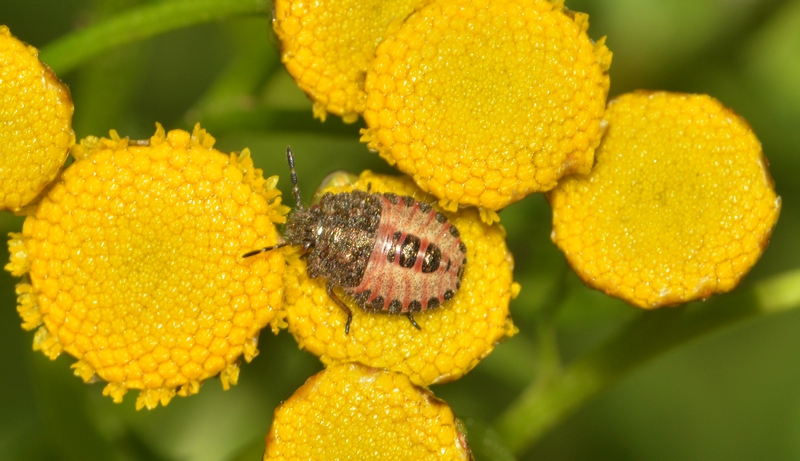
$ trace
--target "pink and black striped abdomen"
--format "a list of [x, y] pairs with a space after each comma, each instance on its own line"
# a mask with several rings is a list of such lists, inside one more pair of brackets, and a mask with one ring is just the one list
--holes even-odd
[[405, 313], [435, 308], [451, 298], [460, 287], [466, 261], [466, 247], [460, 238], [459, 232], [443, 214], [435, 211], [429, 204], [417, 201], [410, 197], [400, 197], [394, 194], [376, 195], [382, 204], [376, 240], [360, 284], [354, 287], [342, 287], [346, 292], [352, 295], [358, 304], [367, 311], [395, 313]]

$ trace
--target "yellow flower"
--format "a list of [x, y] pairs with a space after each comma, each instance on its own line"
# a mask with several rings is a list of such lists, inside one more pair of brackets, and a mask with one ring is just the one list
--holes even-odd
[[[357, 361], [368, 365], [405, 373], [418, 385], [447, 382], [461, 377], [492, 351], [496, 343], [516, 333], [508, 309], [509, 300], [518, 294], [519, 286], [512, 279], [513, 259], [505, 244], [505, 232], [500, 225], [487, 225], [481, 221], [475, 208], [445, 214], [457, 228], [467, 248], [467, 264], [460, 290], [439, 308], [414, 314], [414, 318], [421, 328], [417, 330], [404, 315], [367, 313], [355, 305], [350, 297], [339, 291], [339, 295], [350, 307], [353, 317], [349, 335], [345, 334], [346, 314], [327, 296], [325, 279], [311, 279], [307, 276], [305, 263], [294, 248], [288, 252], [289, 266], [285, 275], [286, 296], [285, 305], [289, 330], [301, 346], [319, 357], [326, 364]], [[326, 190], [330, 192], [344, 192], [356, 189], [407, 195], [427, 202], [431, 198], [414, 186], [410, 179], [385, 176], [364, 172], [352, 186]]]
[[449, 406], [436, 398], [428, 391], [414, 386], [405, 375], [366, 367], [356, 364], [343, 364], [328, 368], [311, 378], [275, 411], [274, 419], [268, 435], [264, 460], [448, 460], [468, 460], [472, 458], [468, 444]]
[[286, 208], [280, 204], [280, 193], [274, 188], [278, 178], [263, 179], [260, 170], [254, 168], [248, 151], [226, 155], [212, 148], [215, 139], [196, 126], [193, 135], [179, 129], [165, 134], [161, 126], [148, 141], [121, 140], [113, 130], [110, 139], [87, 138], [72, 150], [77, 160], [60, 176], [25, 222], [21, 234], [10, 234], [11, 261], [5, 269], [26, 279], [17, 286], [20, 313], [26, 329], [38, 328], [33, 345], [52, 359], [64, 351], [79, 359], [72, 367], [86, 382], [97, 376], [109, 383], [103, 392], [119, 402], [128, 389], [141, 389], [136, 408], [167, 404], [173, 396], [194, 394], [204, 379], [219, 374], [224, 388], [237, 382], [239, 357], [249, 360], [256, 356], [258, 332], [271, 321], [276, 328], [282, 295], [283, 255], [276, 251], [256, 261], [242, 261], [241, 254], [250, 248], [275, 244], [278, 238], [273, 222], [283, 222]]
[[75, 143], [75, 137], [71, 125], [73, 105], [68, 88], [61, 83], [50, 69], [39, 61], [37, 50], [13, 37], [6, 26], [0, 26], [0, 154], [0, 209], [19, 210], [35, 198], [47, 184], [53, 180], [65, 161], [70, 147]]
[[[592, 165], [594, 152], [603, 131], [602, 121], [609, 85], [608, 70], [612, 56], [601, 39], [596, 45], [587, 37], [588, 15], [563, 11], [563, 3], [544, 0], [438, 0], [413, 13], [397, 31], [388, 35], [380, 44], [365, 83], [367, 98], [363, 115], [367, 125], [362, 140], [398, 169], [412, 176], [421, 189], [436, 196], [444, 208], [453, 211], [460, 205], [473, 205], [496, 211], [534, 192], [552, 189], [560, 177], [574, 172], [588, 173]], [[493, 211], [486, 216], [496, 221]]]
[[712, 294], [731, 290], [756, 262], [767, 244], [780, 211], [780, 198], [776, 196], [760, 144], [745, 121], [710, 96], [638, 92], [624, 95], [610, 103], [607, 114], [608, 129], [597, 154], [597, 163], [590, 175], [566, 178], [549, 194], [553, 210], [553, 239], [582, 279], [591, 286], [641, 307], [651, 308], [705, 298]]
[[422, 0], [320, 0], [312, 2], [297, 0], [276, 0], [274, 6], [275, 15], [274, 28], [281, 41], [282, 49], [282, 59], [288, 71], [314, 102], [314, 116], [324, 121], [328, 112], [341, 116], [349, 124], [358, 118], [357, 108], [365, 98], [363, 86], [365, 74], [374, 58], [375, 48], [389, 26], [404, 19]]

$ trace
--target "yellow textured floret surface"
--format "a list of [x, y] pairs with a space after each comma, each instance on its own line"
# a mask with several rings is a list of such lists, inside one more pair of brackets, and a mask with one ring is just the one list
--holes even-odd
[[[519, 285], [512, 280], [513, 259], [505, 244], [505, 232], [499, 224], [489, 225], [482, 222], [475, 208], [445, 214], [457, 228], [467, 249], [467, 263], [461, 286], [453, 298], [438, 308], [413, 314], [421, 329], [417, 330], [405, 315], [367, 313], [357, 306], [349, 296], [337, 289], [336, 293], [354, 312], [349, 334], [345, 334], [346, 315], [327, 294], [325, 278], [312, 279], [307, 276], [305, 262], [294, 247], [288, 255], [285, 307], [289, 329], [301, 346], [319, 357], [327, 365], [340, 362], [358, 362], [407, 374], [415, 384], [425, 385], [450, 381], [461, 377], [492, 351], [496, 343], [516, 332], [508, 310], [509, 301], [519, 292]], [[394, 193], [429, 202], [432, 197], [420, 191], [410, 179], [379, 175], [367, 171], [351, 186], [327, 191], [344, 192], [355, 189]]]
[[69, 91], [57, 78], [50, 69], [39, 61], [37, 49], [23, 43], [11, 35], [8, 27], [0, 25], [0, 209], [18, 210], [33, 200], [48, 183], [53, 180], [65, 161], [70, 147], [74, 144], [75, 138], [71, 125], [73, 106]]
[[274, 28], [282, 44], [282, 59], [288, 71], [314, 103], [314, 115], [324, 121], [327, 112], [342, 116], [346, 122], [353, 122], [358, 118], [357, 107], [365, 100], [364, 76], [373, 59], [378, 42], [390, 26], [403, 20], [422, 0], [320, 0], [312, 2], [301, 0], [276, 0], [274, 6], [275, 15]]
[[779, 214], [780, 198], [776, 196], [759, 141], [745, 121], [713, 98], [703, 95], [638, 92], [621, 96], [609, 104], [607, 115], [608, 129], [597, 154], [597, 163], [589, 176], [565, 178], [549, 195], [553, 211], [553, 240], [565, 254], [573, 268], [589, 285], [641, 307], [651, 308], [705, 298], [712, 294], [731, 290], [756, 262], [766, 246]]
[[26, 279], [17, 286], [20, 313], [26, 329], [38, 328], [33, 345], [53, 359], [63, 351], [79, 359], [72, 367], [87, 382], [97, 377], [109, 383], [103, 392], [119, 402], [128, 389], [141, 389], [136, 407], [166, 404], [172, 396], [195, 394], [204, 379], [219, 374], [224, 388], [237, 383], [239, 357], [251, 360], [257, 353], [257, 335], [264, 326], [277, 323], [283, 294], [281, 278], [286, 263], [280, 251], [271, 253], [256, 261], [243, 260], [241, 255], [251, 248], [275, 244], [278, 238], [274, 223], [283, 221], [287, 208], [281, 205], [275, 178], [263, 179], [260, 170], [254, 168], [248, 152], [227, 155], [213, 149], [214, 139], [197, 126], [192, 134], [178, 129], [165, 134], [161, 126], [149, 141], [122, 140], [113, 131], [110, 139], [86, 138], [72, 150], [77, 160], [67, 168], [26, 220], [21, 234], [11, 234], [9, 271]]
[[264, 460], [468, 460], [472, 457], [464, 435], [458, 428], [456, 420], [450, 407], [433, 396], [429, 391], [415, 387], [405, 375], [354, 364], [343, 364], [328, 368], [311, 378], [275, 411], [273, 423], [268, 435]]
[[564, 12], [560, 4], [542, 0], [438, 0], [413, 13], [398, 31], [387, 36], [378, 47], [375, 61], [364, 82], [367, 96], [363, 115], [368, 128], [363, 131], [362, 141], [403, 172], [409, 174], [422, 189], [435, 195], [446, 209], [453, 210], [459, 205], [473, 205], [496, 211], [533, 192], [553, 189], [560, 177], [573, 172], [587, 173], [592, 166], [593, 154], [603, 132], [602, 120], [609, 86], [608, 69], [612, 56], [601, 40], [595, 44], [587, 36], [588, 18], [585, 14]]

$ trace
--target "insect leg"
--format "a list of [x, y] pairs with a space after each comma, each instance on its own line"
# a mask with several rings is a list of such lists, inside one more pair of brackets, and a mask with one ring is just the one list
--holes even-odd
[[326, 286], [328, 294], [335, 303], [344, 311], [347, 316], [347, 319], [345, 327], [345, 334], [348, 335], [352, 318], [352, 312], [349, 308], [334, 292], [334, 285], [329, 281]]
[[291, 179], [293, 186], [293, 193], [296, 203], [297, 208], [302, 208], [300, 195], [295, 168], [293, 153], [291, 147], [287, 146], [286, 154], [287, 156], [287, 161], [289, 165], [291, 174]]
[[421, 328], [417, 323], [412, 316], [412, 315], [410, 312], [406, 314], [408, 318], [411, 323], [416, 329], [421, 330]]
[[288, 242], [284, 242], [270, 247], [267, 247], [255, 250], [248, 252], [243, 255], [243, 258], [254, 256], [258, 254], [287, 246], [289, 244]]

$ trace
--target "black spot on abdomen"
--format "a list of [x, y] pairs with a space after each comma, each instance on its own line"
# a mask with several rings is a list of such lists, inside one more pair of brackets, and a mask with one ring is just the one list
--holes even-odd
[[392, 242], [388, 251], [387, 255], [387, 259], [390, 264], [394, 262], [397, 249], [402, 233], [398, 231], [393, 234], [392, 238]]
[[415, 265], [421, 242], [419, 238], [409, 233], [404, 240], [401, 247], [399, 262], [400, 267], [411, 268]]
[[431, 273], [436, 271], [439, 267], [441, 259], [441, 251], [438, 246], [432, 243], [429, 243], [424, 256], [422, 267], [422, 273]]

